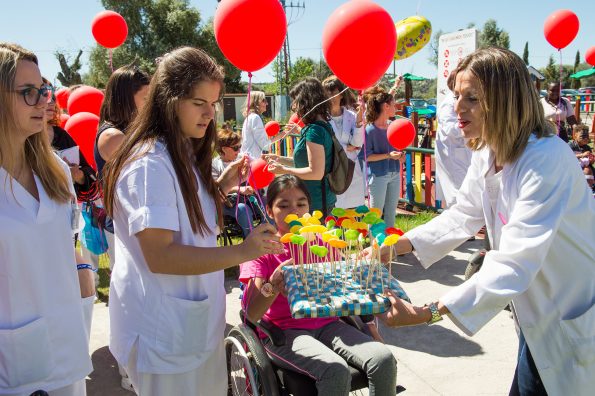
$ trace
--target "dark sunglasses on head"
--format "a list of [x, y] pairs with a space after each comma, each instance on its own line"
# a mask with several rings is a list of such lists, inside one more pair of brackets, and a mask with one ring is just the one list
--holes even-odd
[[232, 149], [235, 151], [239, 151], [241, 149], [241, 145], [234, 145], [236, 146], [231, 146], [231, 150]]

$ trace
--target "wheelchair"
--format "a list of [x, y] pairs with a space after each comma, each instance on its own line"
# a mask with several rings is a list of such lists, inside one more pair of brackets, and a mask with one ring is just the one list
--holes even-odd
[[[222, 246], [230, 246], [234, 244], [232, 238], [240, 238], [244, 240], [243, 231], [234, 216], [224, 215], [223, 218], [223, 225], [218, 236], [218, 240]], [[245, 202], [251, 206], [253, 215], [252, 222], [254, 228], [262, 222], [266, 215], [260, 204], [255, 199], [251, 199]]]
[[[225, 346], [228, 374], [228, 396], [317, 396], [316, 382], [311, 378], [292, 370], [278, 367], [267, 354], [257, 334], [256, 329], [260, 329], [271, 341], [275, 345], [285, 345], [285, 336], [282, 330], [273, 324], [263, 320], [253, 323], [249, 321], [245, 313], [241, 310], [240, 315], [242, 320], [241, 324], [232, 328], [225, 340]], [[351, 394], [358, 394], [358, 391], [368, 387], [368, 382], [366, 374], [355, 367], [349, 366], [351, 374]], [[340, 319], [369, 335], [367, 327], [359, 317], [347, 317]], [[395, 394], [406, 390], [401, 386], [397, 386]]]

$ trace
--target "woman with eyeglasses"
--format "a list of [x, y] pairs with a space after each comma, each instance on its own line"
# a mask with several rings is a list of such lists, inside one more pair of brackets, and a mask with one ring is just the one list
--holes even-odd
[[45, 112], [52, 93], [51, 88], [43, 83], [35, 54], [17, 45], [0, 42], [0, 165], [0, 395], [28, 395], [41, 388], [52, 396], [78, 396], [86, 394], [85, 379], [92, 369], [88, 353], [88, 342], [84, 323], [72, 236], [78, 229], [79, 213], [69, 168], [52, 150], [47, 138], [41, 133], [45, 127]]
[[[244, 239], [249, 234], [252, 229], [252, 220], [254, 217], [254, 207], [256, 210], [256, 214], [260, 217], [262, 211], [255, 207], [259, 203], [255, 202], [253, 187], [247, 185], [234, 186], [226, 197], [223, 208], [223, 215], [235, 218], [242, 229]], [[228, 166], [234, 162], [238, 157], [241, 146], [241, 137], [236, 133], [227, 129], [220, 129], [217, 134], [216, 150], [219, 154], [212, 162], [212, 174], [214, 179], [217, 180]]]

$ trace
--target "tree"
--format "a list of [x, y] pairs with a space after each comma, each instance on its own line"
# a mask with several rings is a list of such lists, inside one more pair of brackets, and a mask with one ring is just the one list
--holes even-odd
[[[216, 43], [213, 31], [212, 20], [202, 25], [199, 11], [195, 8], [189, 6], [188, 0], [101, 0], [102, 5], [107, 9], [113, 10], [121, 14], [127, 22], [128, 28], [128, 37], [125, 43], [113, 51], [112, 67], [116, 68], [133, 62], [149, 73], [153, 73], [156, 68], [155, 59], [180, 46], [186, 45], [195, 46], [203, 49], [217, 60], [225, 68], [227, 92], [243, 92], [244, 88], [240, 80], [240, 70], [236, 68], [223, 56]], [[104, 87], [111, 74], [107, 49], [97, 45], [91, 52], [90, 59], [90, 70], [85, 79], [88, 84], [99, 87]]]
[[[579, 67], [581, 58], [580, 57], [580, 52], [581, 51], [577, 50], [575, 61], [573, 69], [573, 74], [577, 72]], [[580, 88], [580, 80], [578, 79], [572, 79], [571, 87], [574, 89], [576, 89]]]
[[510, 41], [509, 34], [503, 30], [498, 28], [497, 23], [494, 19], [488, 19], [484, 25], [480, 35], [480, 40], [479, 47], [482, 48], [490, 46], [496, 46], [504, 48], [509, 49], [510, 45]]
[[430, 55], [427, 61], [437, 67], [438, 66], [439, 50], [439, 42], [440, 36], [441, 36], [445, 33], [441, 30], [437, 30], [434, 34], [431, 41], [430, 40], [429, 47]]
[[523, 53], [523, 60], [527, 66], [528, 64], [529, 66], [529, 55], [528, 42], [526, 42]]
[[82, 84], [82, 78], [80, 74], [80, 70], [82, 66], [80, 59], [83, 52], [81, 49], [73, 61], [70, 65], [70, 59], [65, 56], [64, 54], [59, 51], [55, 51], [55, 55], [60, 65], [61, 70], [62, 71], [58, 73], [57, 78], [64, 87], [68, 87], [73, 85]]
[[[545, 83], [548, 84], [554, 82], [559, 81], [560, 77], [560, 66], [555, 63], [554, 56], [550, 55], [547, 66], [538, 70], [545, 76]], [[569, 77], [572, 73], [573, 67], [569, 65], [562, 65], [562, 88], [571, 87], [571, 80], [574, 80]]]

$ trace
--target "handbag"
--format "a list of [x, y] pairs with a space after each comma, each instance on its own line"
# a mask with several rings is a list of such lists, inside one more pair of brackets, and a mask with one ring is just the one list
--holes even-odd
[[108, 245], [104, 230], [105, 220], [105, 214], [104, 210], [91, 201], [89, 202], [84, 202], [82, 206], [82, 215], [85, 222], [84, 228], [81, 232], [81, 244], [92, 253], [98, 255], [105, 253], [108, 249]]

